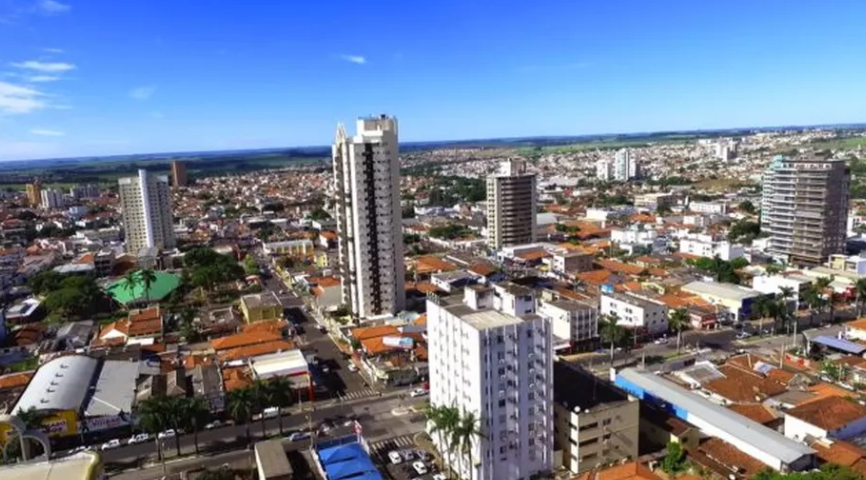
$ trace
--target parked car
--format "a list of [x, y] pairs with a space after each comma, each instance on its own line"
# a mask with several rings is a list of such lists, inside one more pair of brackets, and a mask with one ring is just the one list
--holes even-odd
[[157, 437], [159, 440], [176, 437], [177, 433], [174, 429], [169, 429], [167, 430], [159, 433]]
[[429, 392], [428, 390], [421, 388], [417, 388], [411, 391], [410, 396], [413, 397], [419, 397], [427, 395]]
[[666, 337], [662, 337], [657, 339], [652, 342], [656, 345], [663, 345], [668, 343], [668, 339]]
[[447, 477], [446, 476], [444, 473], [440, 472], [441, 473], [437, 473], [432, 476], [432, 480], [446, 480]]
[[113, 439], [106, 442], [99, 448], [103, 451], [112, 449], [117, 448], [121, 446], [121, 443], [119, 439]]
[[417, 461], [412, 464], [413, 468], [418, 474], [419, 475], [424, 475], [428, 473], [428, 469], [424, 463], [420, 461]]
[[128, 443], [131, 444], [143, 443], [148, 441], [152, 438], [149, 434], [145, 433], [140, 433], [134, 435], [130, 438]]
[[736, 336], [737, 339], [745, 339], [750, 337], [751, 336], [748, 332], [744, 331], [740, 331]]
[[399, 451], [391, 451], [388, 453], [388, 457], [391, 463], [395, 465], [400, 464], [403, 460], [403, 459]]
[[414, 459], [415, 457], [414, 451], [410, 449], [405, 449], [401, 451], [400, 452], [400, 453], [404, 461], [410, 461]]
[[305, 440], [310, 438], [310, 434], [307, 432], [296, 431], [291, 433], [286, 436], [287, 440], [293, 442]]
[[222, 427], [223, 423], [219, 420], [215, 420], [215, 421], [209, 423], [204, 426], [205, 430], [210, 430]]
[[417, 457], [422, 461], [427, 462], [429, 462], [431, 458], [430, 454], [425, 450], [418, 449], [416, 452]]
[[349, 362], [348, 365], [348, 370], [351, 372], [358, 372], [359, 369], [358, 368], [353, 362]]
[[324, 334], [325, 333], [327, 333], [327, 328], [323, 325], [318, 325], [317, 328], [319, 331], [320, 332]]

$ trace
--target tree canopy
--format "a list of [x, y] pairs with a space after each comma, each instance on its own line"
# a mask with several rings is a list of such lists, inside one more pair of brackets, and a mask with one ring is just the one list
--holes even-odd
[[90, 275], [73, 275], [62, 279], [58, 285], [47, 293], [45, 300], [45, 305], [48, 310], [63, 317], [71, 316], [86, 317], [96, 312], [101, 305], [105, 304], [105, 294], [96, 283], [95, 278]]
[[817, 470], [806, 472], [797, 472], [784, 474], [774, 470], [766, 469], [753, 476], [751, 480], [863, 480], [864, 477], [858, 472], [850, 468], [831, 463], [827, 463]]
[[186, 253], [184, 257], [184, 265], [189, 272], [190, 280], [194, 286], [212, 290], [218, 285], [243, 278], [244, 269], [231, 257], [217, 253], [213, 249], [202, 247], [197, 247]]
[[447, 225], [434, 227], [429, 229], [428, 233], [430, 237], [450, 240], [466, 236], [472, 232], [465, 226], [457, 224], [449, 224]]

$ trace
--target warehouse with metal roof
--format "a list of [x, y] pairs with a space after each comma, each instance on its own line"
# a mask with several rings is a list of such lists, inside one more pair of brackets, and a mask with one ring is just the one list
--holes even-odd
[[814, 460], [814, 450], [775, 431], [689, 391], [658, 375], [642, 370], [630, 368], [617, 373], [614, 381], [617, 385], [640, 399], [664, 408], [683, 420], [699, 428], [704, 434], [722, 439], [748, 455], [777, 470], [784, 471], [798, 471], [813, 467]]
[[81, 411], [99, 364], [97, 359], [83, 355], [72, 355], [56, 358], [42, 365], [37, 371], [22, 394], [12, 411], [14, 412], [25, 411], [30, 409], [54, 411]]

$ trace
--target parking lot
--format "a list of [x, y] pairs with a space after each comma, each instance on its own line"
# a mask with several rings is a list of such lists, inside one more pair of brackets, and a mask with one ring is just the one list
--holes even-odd
[[440, 474], [437, 467], [433, 464], [432, 457], [422, 450], [415, 448], [413, 443], [406, 444], [407, 439], [401, 437], [386, 442], [379, 448], [371, 449], [374, 453], [374, 458], [382, 464], [390, 477], [395, 480], [442, 480], [444, 476]]

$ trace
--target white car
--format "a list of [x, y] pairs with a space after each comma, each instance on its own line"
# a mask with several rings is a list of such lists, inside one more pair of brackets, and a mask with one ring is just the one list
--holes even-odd
[[131, 445], [134, 444], [146, 442], [150, 439], [150, 435], [146, 433], [140, 433], [134, 435], [130, 438], [128, 443]]
[[158, 434], [157, 438], [161, 440], [163, 439], [172, 438], [176, 436], [177, 432], [173, 429], [169, 429]]
[[412, 464], [413, 469], [416, 471], [418, 475], [424, 475], [428, 473], [428, 470], [424, 463], [420, 461], [417, 461]]
[[290, 442], [294, 442], [304, 440], [309, 438], [310, 434], [306, 432], [293, 432], [286, 437]]
[[441, 473], [437, 473], [432, 476], [432, 480], [446, 480], [446, 478], [445, 474], [440, 472]]
[[221, 421], [217, 420], [214, 421], [209, 423], [204, 426], [205, 430], [210, 430], [222, 427], [223, 425]]
[[348, 370], [351, 372], [358, 372], [358, 368], [354, 363], [350, 362], [348, 365]]
[[421, 388], [415, 388], [410, 394], [411, 397], [419, 397], [427, 395], [429, 392], [428, 390]]
[[403, 459], [399, 451], [392, 451], [388, 453], [388, 457], [391, 463], [397, 465], [395, 464], [400, 464], [403, 460]]
[[113, 439], [103, 444], [99, 449], [103, 451], [112, 449], [117, 448], [121, 446], [121, 443], [119, 439]]
[[653, 342], [655, 345], [661, 345], [666, 344], [668, 343], [668, 339], [666, 337], [662, 337], [657, 339]]
[[745, 339], [750, 337], [751, 335], [747, 332], [743, 331], [739, 333], [736, 336], [737, 339]]

